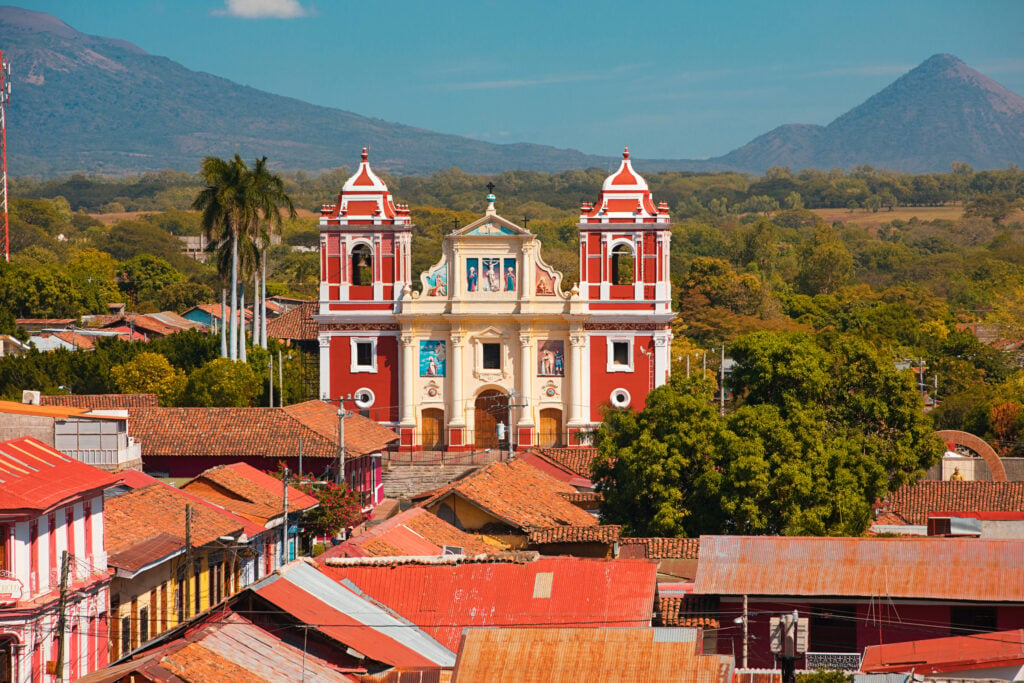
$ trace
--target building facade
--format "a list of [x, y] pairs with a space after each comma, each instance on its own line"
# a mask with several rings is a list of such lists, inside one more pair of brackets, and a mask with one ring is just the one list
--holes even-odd
[[536, 235], [497, 214], [492, 193], [483, 216], [446, 236], [437, 264], [419, 274], [419, 289], [414, 289], [411, 261], [412, 224], [407, 206], [395, 204], [387, 187], [371, 170], [365, 148], [359, 169], [344, 185], [336, 203], [323, 205], [320, 221], [321, 279], [318, 315], [321, 399], [346, 399], [346, 405], [400, 432], [403, 449], [452, 450], [584, 445], [607, 407], [642, 409], [648, 392], [667, 381], [670, 365], [671, 289], [669, 271], [670, 224], [667, 204], [655, 204], [645, 180], [632, 169], [627, 149], [618, 169], [605, 180], [596, 202], [583, 202], [579, 222], [581, 282], [565, 289], [562, 275], [544, 262]]
[[[107, 606], [110, 581], [104, 542], [104, 490], [117, 482], [116, 476], [79, 462], [33, 438], [27, 437], [0, 442], [0, 680], [21, 683], [56, 680], [57, 671], [62, 672], [62, 680], [74, 680], [107, 665], [108, 631]], [[62, 621], [60, 603], [62, 578], [67, 591]], [[63, 625], [63, 644], [57, 637]]]

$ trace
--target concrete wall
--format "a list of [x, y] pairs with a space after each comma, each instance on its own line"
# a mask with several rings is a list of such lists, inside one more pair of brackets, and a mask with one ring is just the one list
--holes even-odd
[[6, 440], [27, 437], [32, 437], [50, 446], [54, 446], [54, 418], [41, 416], [26, 415], [6, 413], [0, 413], [0, 440]]

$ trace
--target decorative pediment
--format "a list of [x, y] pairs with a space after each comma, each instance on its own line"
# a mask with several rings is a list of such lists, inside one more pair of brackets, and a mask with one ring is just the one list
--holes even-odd
[[532, 236], [529, 231], [497, 215], [493, 214], [484, 216], [470, 224], [451, 233], [451, 237], [458, 237], [469, 236], [473, 237], [508, 236]]

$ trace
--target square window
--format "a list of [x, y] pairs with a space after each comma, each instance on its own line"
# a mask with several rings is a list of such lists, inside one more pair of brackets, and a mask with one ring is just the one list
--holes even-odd
[[624, 341], [612, 342], [612, 360], [615, 365], [629, 365], [629, 343]]
[[497, 370], [501, 370], [501, 344], [495, 343], [482, 343], [483, 357], [483, 369]]
[[375, 338], [351, 338], [351, 364], [350, 371], [354, 373], [377, 373], [377, 363], [376, 352], [377, 343]]
[[372, 365], [373, 351], [373, 344], [370, 342], [357, 342], [356, 347], [357, 352], [356, 357], [356, 364], [360, 366], [368, 366]]

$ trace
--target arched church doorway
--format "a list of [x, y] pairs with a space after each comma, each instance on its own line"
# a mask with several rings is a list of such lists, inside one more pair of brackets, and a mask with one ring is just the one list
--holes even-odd
[[483, 391], [477, 398], [474, 407], [474, 448], [499, 448], [497, 429], [499, 423], [509, 426], [508, 395], [495, 389]]

